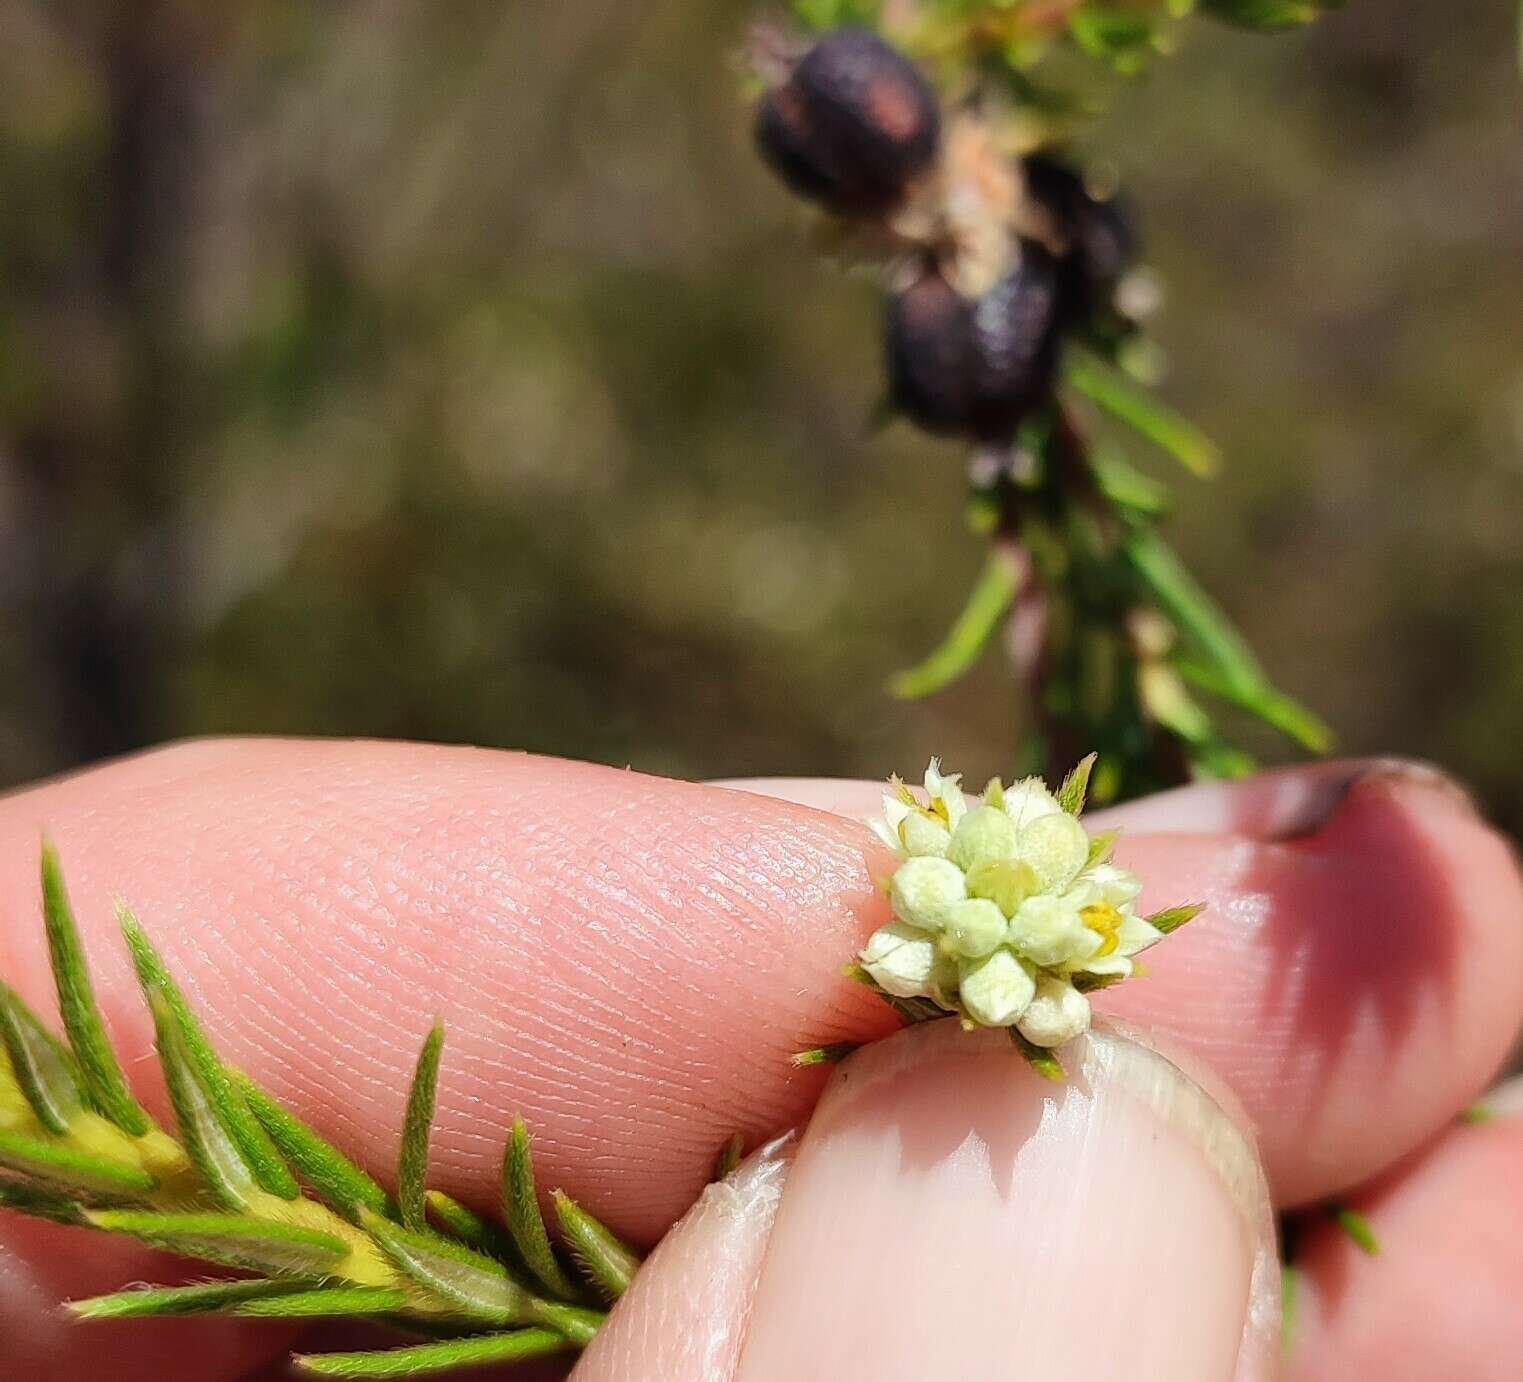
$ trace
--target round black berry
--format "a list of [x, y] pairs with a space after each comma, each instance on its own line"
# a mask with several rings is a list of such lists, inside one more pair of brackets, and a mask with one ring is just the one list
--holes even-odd
[[758, 147], [768, 163], [792, 190], [843, 214], [876, 214], [890, 209], [903, 197], [907, 184], [934, 161], [940, 138], [940, 109], [934, 92], [916, 66], [873, 32], [846, 27], [823, 37], [798, 63], [787, 81], [769, 93], [759, 107], [755, 131]]
[[885, 326], [886, 365], [891, 399], [897, 409], [921, 427], [934, 433], [960, 433], [968, 430], [972, 409], [972, 373], [970, 362], [972, 332], [972, 304], [956, 291], [934, 267], [928, 267], [904, 289], [889, 297]]
[[1100, 200], [1091, 195], [1078, 171], [1050, 156], [1036, 155], [1024, 159], [1023, 168], [1028, 194], [1047, 211], [1066, 247], [1060, 262], [1065, 310], [1076, 319], [1089, 318], [1108, 303], [1116, 283], [1137, 256], [1136, 234], [1127, 206], [1118, 198]]
[[934, 266], [927, 266], [906, 288], [890, 297], [885, 328], [885, 344], [891, 399], [900, 411], [929, 432], [967, 435], [983, 441], [1009, 441], [1022, 421], [1050, 393], [1060, 344], [1059, 281], [1056, 263], [1040, 244], [1023, 240], [1019, 265], [984, 296], [972, 301], [958, 293]]

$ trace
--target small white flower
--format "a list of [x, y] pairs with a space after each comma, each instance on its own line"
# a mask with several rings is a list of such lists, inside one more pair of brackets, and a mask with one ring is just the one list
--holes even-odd
[[955, 903], [947, 910], [941, 941], [943, 948], [956, 955], [967, 958], [976, 958], [988, 955], [1006, 940], [1007, 919], [992, 901], [972, 898]]
[[947, 858], [965, 871], [971, 871], [980, 864], [1011, 858], [1015, 853], [1019, 830], [1007, 814], [991, 806], [980, 805], [965, 814], [950, 837], [949, 846], [945, 852]]
[[1026, 863], [1016, 858], [982, 862], [967, 874], [967, 884], [970, 895], [994, 902], [1006, 917], [1013, 917], [1024, 901], [1038, 891], [1039, 887], [1034, 870]]
[[939, 801], [944, 808], [948, 824], [954, 830], [967, 809], [964, 795], [961, 789], [961, 774], [945, 775], [941, 773], [939, 759], [931, 758], [924, 776], [924, 788], [934, 810]]
[[1039, 777], [1030, 777], [1003, 790], [1003, 809], [1017, 826], [1023, 826], [1041, 817], [1057, 814], [1064, 814], [1056, 799]]
[[1009, 941], [1018, 951], [1039, 966], [1052, 967], [1074, 963], [1089, 958], [1102, 944], [1102, 938], [1085, 925], [1080, 905], [1073, 897], [1038, 894], [1024, 902], [1009, 923]]
[[1064, 813], [1042, 815], [1019, 830], [1017, 845], [1019, 857], [1033, 868], [1041, 891], [1059, 893], [1066, 891], [1083, 869], [1089, 853], [1089, 837], [1078, 821]]
[[1036, 981], [1034, 995], [1022, 1011], [1016, 1024], [1022, 1036], [1035, 1045], [1042, 1047], [1058, 1046], [1074, 1039], [1088, 1030], [1091, 1018], [1090, 1004], [1085, 996], [1077, 991], [1069, 981], [1043, 974]]
[[999, 949], [985, 959], [965, 962], [961, 969], [960, 992], [963, 1008], [974, 1021], [987, 1026], [1008, 1026], [1022, 1016], [1038, 988], [1030, 973], [1008, 949]]
[[965, 874], [947, 859], [931, 857], [913, 857], [906, 860], [895, 872], [890, 884], [890, 901], [896, 916], [902, 921], [925, 930], [938, 930], [943, 926], [947, 911], [952, 905], [965, 899], [967, 895]]
[[1141, 882], [1135, 874], [1112, 863], [1100, 863], [1084, 869], [1083, 881], [1097, 890], [1100, 899], [1119, 907], [1133, 902], [1141, 892]]
[[935, 942], [924, 933], [901, 923], [881, 928], [873, 934], [860, 957], [861, 966], [885, 992], [904, 998], [928, 996], [938, 958]]
[[1119, 909], [1102, 902], [1091, 904], [1081, 909], [1080, 916], [1086, 927], [1099, 938], [1099, 943], [1088, 956], [1072, 958], [1064, 967], [1066, 972], [1081, 971], [1101, 977], [1130, 977], [1134, 971], [1132, 957], [1161, 940], [1163, 934], [1144, 919], [1135, 915], [1128, 904]]

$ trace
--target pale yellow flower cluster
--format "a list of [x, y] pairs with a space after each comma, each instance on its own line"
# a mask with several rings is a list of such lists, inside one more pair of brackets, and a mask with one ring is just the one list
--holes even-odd
[[1036, 777], [1005, 788], [997, 779], [970, 803], [957, 776], [943, 775], [934, 759], [925, 773], [923, 800], [896, 779], [872, 828], [902, 859], [887, 883], [895, 920], [872, 934], [859, 958], [862, 969], [884, 993], [903, 999], [925, 999], [980, 1026], [1013, 1027], [1034, 1046], [1057, 1047], [1088, 1030], [1091, 1013], [1086, 991], [1132, 976], [1133, 956], [1160, 940], [1163, 933], [1133, 910], [1141, 885], [1132, 873], [1110, 862], [1106, 841], [1092, 841], [1082, 825]]

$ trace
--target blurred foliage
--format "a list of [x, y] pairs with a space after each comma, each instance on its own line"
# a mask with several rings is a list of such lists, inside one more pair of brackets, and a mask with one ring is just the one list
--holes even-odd
[[[935, 645], [982, 555], [964, 538], [960, 452], [899, 427], [869, 440], [866, 423], [879, 390], [872, 284], [829, 274], [802, 242], [802, 218], [751, 157], [733, 53], [753, 6], [710, 0], [608, 6], [546, 0], [344, 4], [14, 1], [0, 13], [0, 779], [10, 783], [175, 734], [242, 731], [404, 735], [515, 745], [677, 773], [842, 772], [876, 776], [936, 749], [979, 775], [1007, 767], [1014, 699], [995, 664], [934, 699], [906, 706], [885, 695], [885, 676]], [[1169, 301], [1157, 331], [1172, 361], [1169, 396], [1223, 445], [1223, 474], [1179, 489], [1170, 537], [1284, 686], [1328, 716], [1348, 749], [1423, 753], [1476, 778], [1512, 827], [1523, 827], [1523, 781], [1507, 752], [1523, 730], [1523, 343], [1523, 174], [1510, 0], [1450, 8], [1393, 0], [1342, 10], [1272, 44], [1224, 26], [1189, 25], [1176, 59], [1125, 91], [1087, 138], [1132, 188]]]

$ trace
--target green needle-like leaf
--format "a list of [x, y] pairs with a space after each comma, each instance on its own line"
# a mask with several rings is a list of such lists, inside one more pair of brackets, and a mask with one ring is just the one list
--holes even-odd
[[327, 1275], [350, 1251], [340, 1238], [312, 1229], [230, 1214], [179, 1214], [142, 1211], [99, 1211], [86, 1214], [87, 1223], [104, 1230], [123, 1234], [179, 1255], [273, 1275], [320, 1277]]
[[361, 1205], [385, 1215], [390, 1206], [386, 1192], [375, 1180], [240, 1072], [230, 1072], [244, 1100], [280, 1152], [325, 1202], [356, 1223]]
[[9, 1209], [32, 1216], [70, 1225], [83, 1224], [85, 1208], [71, 1197], [37, 1184], [0, 1178], [0, 1209]]
[[1123, 372], [1086, 353], [1072, 351], [1065, 370], [1068, 384], [1104, 411], [1177, 460], [1187, 470], [1202, 478], [1214, 475], [1220, 467], [1220, 455], [1216, 444], [1193, 424]]
[[152, 1004], [155, 994], [160, 995], [173, 1015], [178, 1034], [177, 1043], [218, 1123], [237, 1148], [255, 1181], [262, 1189], [285, 1200], [296, 1200], [301, 1190], [265, 1129], [252, 1114], [183, 995], [135, 917], [124, 909], [119, 920], [145, 995]]
[[41, 859], [41, 875], [46, 933], [61, 1015], [88, 1099], [105, 1118], [135, 1137], [149, 1132], [151, 1120], [130, 1092], [101, 1017], [72, 909], [67, 894], [57, 853], [52, 845], [44, 842]]
[[893, 675], [889, 683], [890, 694], [901, 699], [919, 699], [939, 691], [966, 673], [980, 658], [997, 631], [1019, 588], [1019, 568], [1012, 552], [997, 545], [991, 551], [971, 595], [941, 644], [922, 663]]
[[169, 1317], [228, 1312], [258, 1300], [305, 1291], [304, 1284], [298, 1280], [271, 1280], [259, 1279], [162, 1288], [140, 1288], [68, 1303], [66, 1308], [78, 1318], [89, 1321]]
[[201, 1070], [191, 1055], [177, 1013], [162, 990], [147, 987], [146, 994], [155, 1025], [157, 1049], [179, 1129], [188, 1154], [215, 1201], [226, 1210], [245, 1209], [256, 1187], [254, 1174], [241, 1149], [221, 1117], [215, 1101], [201, 1079]]
[[[735, 1132], [726, 1142], [717, 1156], [711, 1179], [715, 1182], [721, 1182], [729, 1178], [741, 1163], [744, 1153], [744, 1139], [741, 1133]], [[800, 1065], [799, 1054], [792, 1057], [792, 1063], [796, 1066]], [[803, 1056], [813, 1053], [798, 1053]]]
[[1067, 1077], [1063, 1066], [1051, 1049], [1038, 1046], [1028, 1040], [1014, 1026], [1006, 1029], [1012, 1043], [1039, 1076], [1054, 1083], [1065, 1083]]
[[566, 1242], [586, 1274], [610, 1300], [617, 1300], [627, 1289], [642, 1261], [639, 1255], [561, 1190], [556, 1190], [552, 1197]]
[[1361, 1251], [1370, 1256], [1378, 1256], [1381, 1250], [1378, 1238], [1366, 1217], [1353, 1209], [1343, 1206], [1334, 1206], [1334, 1219], [1350, 1239]]
[[532, 1160], [530, 1137], [523, 1118], [516, 1118], [505, 1151], [502, 1183], [505, 1221], [522, 1261], [552, 1295], [574, 1301], [580, 1294], [556, 1259], [538, 1203]]
[[790, 1057], [790, 1064], [796, 1068], [805, 1068], [821, 1065], [836, 1064], [848, 1057], [863, 1044], [858, 1042], [839, 1042], [797, 1052]]
[[1079, 816], [1084, 809], [1090, 778], [1098, 757], [1094, 752], [1081, 760], [1065, 777], [1055, 795], [1058, 805], [1070, 816]]
[[430, 1133], [435, 1109], [438, 1074], [445, 1033], [443, 1023], [436, 1023], [426, 1039], [418, 1059], [407, 1103], [401, 1149], [397, 1200], [401, 1221], [410, 1228], [423, 1229], [426, 1225], [425, 1189], [428, 1166]]
[[1288, 1262], [1282, 1268], [1282, 1299], [1281, 1348], [1283, 1353], [1288, 1353], [1295, 1342], [1301, 1280], [1301, 1270]]
[[137, 1199], [158, 1187], [155, 1178], [140, 1167], [19, 1133], [0, 1130], [0, 1167], [28, 1176], [57, 1188], [85, 1195], [103, 1195], [118, 1198]]
[[1192, 642], [1224, 685], [1246, 693], [1268, 685], [1268, 678], [1246, 642], [1216, 603], [1184, 568], [1174, 552], [1155, 532], [1140, 528], [1133, 530], [1126, 543], [1126, 555], [1148, 593], [1185, 638]]
[[1205, 904], [1186, 904], [1158, 911], [1144, 918], [1150, 924], [1165, 935], [1170, 934], [1200, 915], [1205, 909]]
[[396, 1267], [425, 1292], [426, 1301], [487, 1324], [499, 1326], [531, 1321], [529, 1292], [499, 1262], [429, 1230], [414, 1230], [397, 1225], [372, 1211], [361, 1210], [361, 1223]]
[[67, 1134], [71, 1120], [82, 1106], [82, 1096], [74, 1071], [72, 1057], [51, 1034], [15, 991], [0, 980], [0, 1039], [9, 1057], [15, 1077], [38, 1120], [50, 1131], [58, 1135]]
[[535, 1297], [531, 1303], [532, 1315], [535, 1321], [555, 1329], [578, 1347], [584, 1347], [591, 1342], [606, 1319], [605, 1312]]
[[410, 1303], [405, 1291], [397, 1288], [373, 1287], [330, 1287], [282, 1294], [253, 1300], [239, 1306], [234, 1313], [244, 1316], [267, 1318], [339, 1318], [389, 1314], [405, 1310]]
[[553, 1355], [571, 1346], [565, 1336], [554, 1330], [531, 1328], [496, 1335], [415, 1345], [391, 1350], [294, 1356], [293, 1363], [300, 1370], [311, 1375], [347, 1379], [402, 1379], [433, 1375], [458, 1369], [516, 1362]]
[[1335, 738], [1330, 727], [1312, 711], [1267, 683], [1245, 685], [1224, 676], [1214, 667], [1189, 657], [1174, 659], [1174, 665], [1181, 676], [1202, 690], [1218, 696], [1254, 715], [1312, 752], [1325, 753], [1332, 748]]
[[1160, 517], [1170, 510], [1171, 500], [1168, 488], [1108, 451], [1098, 450], [1090, 460], [1101, 490], [1108, 500], [1135, 518], [1151, 519]]
[[521, 1268], [516, 1249], [506, 1231], [446, 1194], [435, 1189], [425, 1192], [425, 1201], [433, 1221], [442, 1231], [473, 1249], [503, 1262], [512, 1269]]

